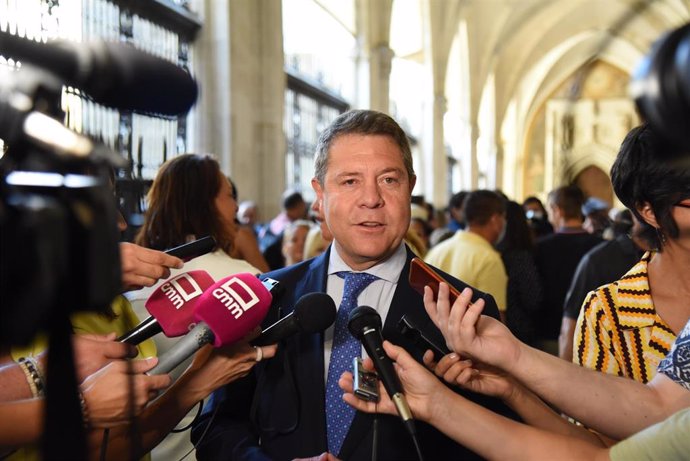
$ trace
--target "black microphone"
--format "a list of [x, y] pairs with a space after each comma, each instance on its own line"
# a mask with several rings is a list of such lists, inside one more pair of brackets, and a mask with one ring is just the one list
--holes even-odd
[[331, 297], [324, 293], [315, 292], [303, 295], [297, 302], [293, 311], [289, 314], [267, 328], [256, 338], [249, 343], [255, 346], [263, 346], [276, 343], [293, 335], [299, 333], [315, 333], [324, 330], [334, 323], [336, 315], [336, 307], [334, 302]]
[[376, 370], [397, 410], [407, 429], [416, 441], [416, 430], [412, 413], [404, 395], [402, 385], [395, 370], [392, 362], [383, 348], [383, 339], [381, 334], [382, 324], [380, 315], [370, 306], [359, 306], [351, 311], [348, 321], [348, 328], [351, 334], [361, 342], [374, 364]]
[[74, 43], [66, 41], [55, 41], [45, 44], [26, 39], [4, 32], [0, 32], [0, 53], [5, 56], [29, 63], [50, 71], [62, 79], [67, 84], [83, 90], [97, 103], [117, 109], [170, 116], [186, 114], [196, 101], [198, 93], [197, 84], [187, 71], [173, 63], [149, 53], [139, 50], [128, 44], [120, 42], [93, 41], [85, 43]]

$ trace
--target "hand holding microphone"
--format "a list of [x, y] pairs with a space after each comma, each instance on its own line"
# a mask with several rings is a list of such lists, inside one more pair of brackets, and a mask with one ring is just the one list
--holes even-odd
[[[384, 340], [383, 349], [395, 364], [395, 368], [404, 388], [406, 399], [417, 418], [423, 421], [431, 423], [438, 417], [443, 415], [434, 405], [436, 401], [440, 401], [445, 395], [455, 395], [438, 378], [425, 367], [418, 362], [407, 352], [402, 348]], [[354, 381], [351, 373], [345, 372], [339, 382], [340, 387], [346, 392], [344, 399], [347, 403], [360, 411], [368, 413], [384, 413], [392, 415], [399, 414], [396, 406], [386, 390], [380, 389], [380, 399], [378, 403], [364, 400], [354, 394]], [[373, 360], [368, 358], [363, 361], [365, 369], [370, 370], [375, 369]], [[384, 388], [383, 384], [379, 383], [379, 388]]]
[[272, 302], [271, 293], [261, 281], [252, 274], [242, 273], [224, 278], [209, 287], [200, 297], [194, 309], [193, 318], [196, 325], [187, 335], [182, 338], [165, 354], [159, 358], [159, 364], [148, 373], [153, 374], [168, 373], [187, 358], [207, 344], [212, 344], [216, 348], [235, 343], [248, 334], [262, 322]]
[[416, 430], [412, 413], [403, 392], [403, 388], [393, 366], [392, 362], [384, 350], [381, 332], [382, 324], [379, 314], [372, 308], [368, 306], [359, 306], [350, 312], [348, 323], [348, 328], [352, 335], [361, 341], [371, 360], [385, 388], [395, 405], [397, 412], [405, 424], [408, 431], [416, 443]]
[[154, 291], [145, 303], [145, 307], [151, 315], [130, 331], [119, 337], [118, 341], [136, 345], [160, 332], [164, 332], [167, 337], [174, 337], [181, 336], [189, 332], [190, 327], [193, 323], [194, 309], [205, 290], [214, 284], [214, 281], [206, 271], [196, 270], [180, 274], [168, 280]]

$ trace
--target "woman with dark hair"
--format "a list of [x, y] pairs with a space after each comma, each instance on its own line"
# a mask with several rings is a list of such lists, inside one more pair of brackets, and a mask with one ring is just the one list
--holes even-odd
[[[217, 246], [213, 251], [186, 262], [182, 270], [171, 270], [171, 276], [197, 269], [206, 270], [215, 281], [232, 274], [247, 272], [257, 275], [260, 271], [246, 261], [232, 257], [238, 226], [236, 222], [237, 204], [231, 183], [223, 173], [217, 160], [212, 155], [196, 154], [183, 154], [168, 161], [161, 166], [147, 196], [148, 204], [143, 223], [136, 237], [136, 243], [143, 246], [163, 250], [209, 235], [215, 239]], [[180, 459], [192, 448], [188, 432], [170, 434], [152, 453], [154, 459]], [[163, 281], [152, 287], [126, 294], [140, 318], [149, 316], [143, 304]], [[160, 356], [177, 341], [160, 334], [153, 337]], [[177, 378], [190, 362], [191, 358], [170, 373], [173, 378]], [[194, 419], [195, 409], [180, 424], [185, 425]]]
[[547, 212], [541, 200], [535, 196], [528, 196], [523, 202], [522, 206], [530, 227], [534, 238], [535, 239], [548, 235], [554, 232], [553, 226], [549, 221]]
[[497, 248], [501, 255], [508, 277], [506, 320], [506, 324], [516, 337], [528, 344], [534, 344], [536, 327], [533, 317], [540, 306], [542, 295], [542, 290], [539, 276], [533, 255], [534, 246], [532, 233], [522, 207], [514, 201], [507, 201], [506, 206], [506, 229], [503, 238], [497, 243]]
[[164, 250], [210, 234], [216, 240], [217, 248], [228, 254], [232, 251], [236, 232], [235, 215], [237, 208], [230, 183], [222, 173], [216, 159], [209, 155], [186, 154], [171, 159], [162, 165], [147, 195], [148, 204], [143, 223], [135, 239], [136, 244], [155, 249]]
[[636, 234], [654, 251], [645, 253], [640, 261], [619, 280], [588, 293], [575, 328], [574, 361], [586, 367], [612, 374], [623, 376], [645, 383], [651, 380], [656, 373], [659, 362], [665, 357], [678, 334], [690, 317], [690, 277], [687, 272], [690, 265], [690, 166], [688, 154], [679, 152], [665, 143], [649, 126], [643, 125], [632, 130], [625, 139], [611, 171], [612, 182], [616, 195], [634, 214], [641, 224]]

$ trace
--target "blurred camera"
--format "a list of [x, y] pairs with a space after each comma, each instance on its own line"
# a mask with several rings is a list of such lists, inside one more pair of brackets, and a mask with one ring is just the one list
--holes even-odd
[[62, 84], [48, 72], [25, 65], [20, 70], [7, 72], [0, 77], [0, 136], [9, 148], [0, 160], [0, 290], [0, 344], [15, 345], [28, 343], [40, 331], [51, 331], [51, 323], [76, 311], [90, 311], [105, 312], [121, 287], [116, 203], [110, 182], [113, 165], [103, 147], [63, 126], [59, 120], [62, 111], [58, 110]]
[[690, 153], [690, 74], [690, 23], [665, 34], [654, 43], [650, 52], [642, 61], [634, 72], [630, 87], [630, 92], [643, 118], [670, 143]]

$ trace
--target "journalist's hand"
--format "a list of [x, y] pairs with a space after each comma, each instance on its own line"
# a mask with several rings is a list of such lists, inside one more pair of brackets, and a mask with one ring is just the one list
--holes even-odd
[[183, 267], [184, 262], [180, 259], [167, 254], [163, 252], [142, 247], [138, 245], [126, 242], [120, 243], [120, 251], [123, 291], [127, 291], [139, 289], [145, 286], [148, 287], [153, 285], [160, 279], [170, 277], [170, 268], [174, 268], [179, 269]]
[[72, 336], [72, 341], [75, 359], [75, 366], [78, 382], [82, 382], [90, 375], [94, 373], [114, 360], [135, 357], [137, 353], [136, 347], [115, 341], [115, 332], [108, 335], [86, 334], [76, 334]]
[[520, 352], [521, 344], [501, 322], [488, 316], [481, 315], [485, 302], [481, 299], [471, 304], [472, 291], [469, 287], [464, 289], [451, 308], [449, 300], [449, 289], [447, 284], [441, 283], [439, 287], [438, 299], [434, 300], [433, 293], [429, 287], [425, 287], [424, 301], [425, 309], [436, 325], [441, 331], [450, 349], [477, 362], [482, 362], [504, 369], [517, 362]]
[[[94, 427], [103, 428], [115, 426], [127, 422], [131, 416], [139, 415], [149, 401], [155, 398], [159, 391], [169, 386], [171, 381], [169, 375], [160, 375], [150, 376], [143, 374], [157, 364], [156, 357], [128, 362], [120, 360], [111, 363], [87, 378], [80, 386], [86, 402], [88, 422]], [[130, 408], [134, 409], [134, 415], [130, 415]], [[133, 396], [128, 392], [133, 389]]]

